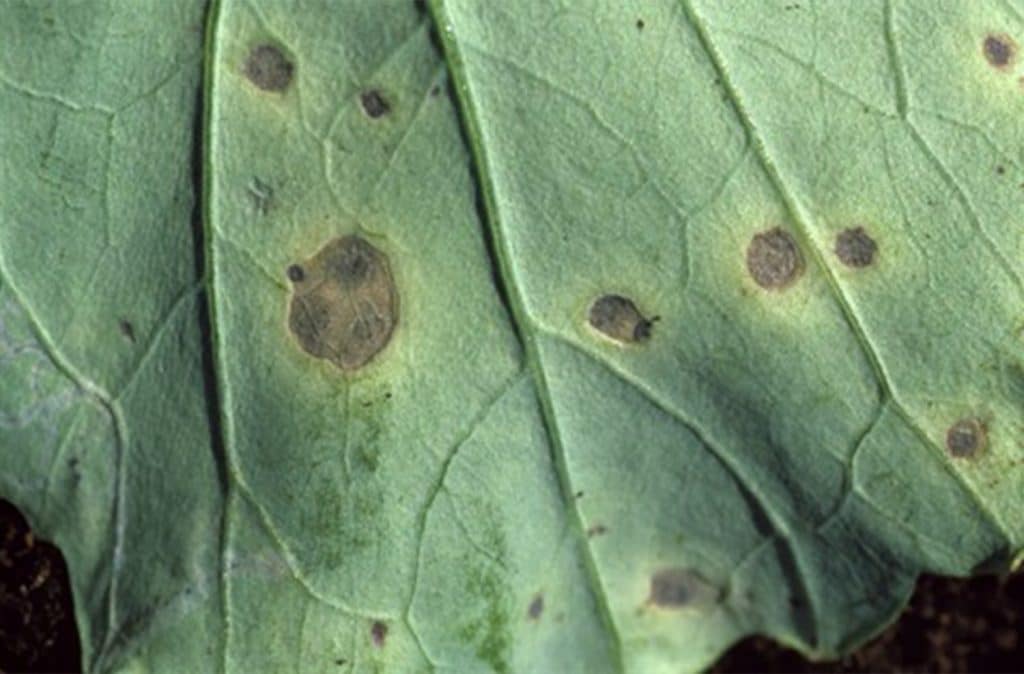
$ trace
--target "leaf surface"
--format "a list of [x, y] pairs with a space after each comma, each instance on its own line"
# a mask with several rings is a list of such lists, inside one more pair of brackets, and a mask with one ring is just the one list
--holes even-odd
[[92, 670], [369, 671], [687, 671], [703, 668], [742, 635], [763, 632], [819, 658], [851, 650], [896, 616], [921, 571], [958, 574], [1008, 568], [1024, 540], [1022, 278], [1020, 77], [1014, 36], [1024, 34], [1024, 13], [1013, 3], [724, 3], [666, 0], [639, 3], [343, 2], [294, 6], [273, 0], [152, 3], [140, 14], [109, 1], [52, 8], [32, 2], [5, 7], [0, 104], [3, 163], [0, 258], [0, 486], [69, 557], [87, 666]]

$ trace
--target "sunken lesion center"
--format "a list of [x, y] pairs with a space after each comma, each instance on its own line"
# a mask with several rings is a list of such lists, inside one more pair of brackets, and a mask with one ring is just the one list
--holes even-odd
[[288, 315], [289, 329], [301, 348], [311, 356], [328, 360], [344, 371], [355, 371], [370, 362], [390, 341], [398, 320], [398, 295], [387, 256], [359, 235], [347, 235], [328, 242], [310, 259], [289, 266], [286, 273], [293, 286]]

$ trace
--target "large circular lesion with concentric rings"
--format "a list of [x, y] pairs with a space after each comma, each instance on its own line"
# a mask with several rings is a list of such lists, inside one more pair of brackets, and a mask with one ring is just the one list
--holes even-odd
[[314, 357], [328, 360], [341, 369], [350, 372], [363, 367], [388, 345], [398, 322], [399, 298], [387, 255], [360, 236], [353, 234], [331, 240], [309, 259], [289, 266], [286, 273], [293, 287], [288, 312], [288, 327], [302, 350]]

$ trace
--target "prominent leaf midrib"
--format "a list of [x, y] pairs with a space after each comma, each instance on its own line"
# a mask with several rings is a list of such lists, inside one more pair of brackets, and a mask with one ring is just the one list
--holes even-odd
[[598, 607], [604, 628], [608, 635], [614, 663], [619, 671], [625, 671], [621, 639], [611, 609], [608, 597], [573, 494], [567, 468], [565, 451], [559, 433], [546, 376], [541, 363], [535, 337], [531, 332], [521, 288], [516, 279], [501, 222], [488, 155], [484, 145], [476, 107], [454, 32], [454, 26], [447, 14], [443, 0], [428, 0], [428, 6], [439, 35], [444, 57], [455, 84], [453, 88], [479, 189], [483, 196], [481, 219], [484, 227], [489, 229], [490, 236], [485, 236], [491, 249], [492, 263], [497, 266], [496, 277], [502, 283], [508, 312], [524, 351], [524, 356], [540, 405], [542, 418], [563, 503], [569, 515], [573, 532], [584, 559], [590, 590]]
[[221, 614], [222, 626], [219, 642], [221, 649], [219, 664], [224, 674], [228, 671], [230, 628], [230, 575], [226, 567], [231, 539], [230, 516], [237, 497], [233, 488], [236, 477], [229, 452], [228, 421], [226, 416], [225, 395], [226, 377], [221, 358], [217, 313], [218, 293], [215, 292], [214, 233], [212, 202], [213, 167], [211, 127], [216, 78], [217, 27], [221, 8], [221, 0], [209, 0], [206, 11], [203, 39], [203, 52], [204, 62], [200, 92], [201, 99], [198, 108], [201, 138], [200, 158], [196, 165], [201, 175], [192, 177], [201, 190], [200, 209], [203, 259], [201, 273], [207, 299], [207, 329], [203, 331], [203, 348], [213, 366], [212, 381], [216, 389], [212, 412], [219, 414], [219, 423], [211, 431], [212, 447], [222, 453], [220, 464], [225, 467], [222, 484], [224, 492], [219, 524], [219, 544], [218, 548], [220, 587], [219, 606]]

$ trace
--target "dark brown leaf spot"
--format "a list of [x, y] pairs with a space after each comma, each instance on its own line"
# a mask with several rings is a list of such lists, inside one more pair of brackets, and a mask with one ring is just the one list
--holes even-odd
[[603, 535], [607, 532], [607, 527], [602, 524], [597, 524], [588, 528], [587, 533], [588, 538], [591, 538]]
[[119, 329], [123, 337], [130, 342], [134, 343], [136, 339], [134, 328], [132, 323], [128, 320], [122, 317], [119, 321]]
[[378, 621], [374, 621], [371, 627], [371, 637], [375, 646], [380, 647], [384, 647], [388, 632], [388, 627], [384, 622]]
[[258, 88], [265, 91], [282, 92], [290, 85], [293, 75], [294, 67], [278, 47], [266, 43], [253, 48], [245, 62], [243, 70], [246, 77]]
[[303, 281], [305, 277], [305, 272], [301, 266], [293, 264], [287, 268], [286, 272], [288, 279], [294, 283], [298, 283]]
[[983, 42], [982, 49], [985, 57], [989, 64], [998, 69], [1008, 69], [1012, 64], [1016, 56], [1017, 46], [1014, 40], [1005, 34], [991, 34], [986, 36]]
[[527, 614], [530, 620], [538, 620], [542, 615], [544, 608], [544, 599], [542, 594], [539, 593], [534, 596], [528, 607]]
[[803, 271], [803, 260], [799, 248], [791, 235], [783, 229], [777, 227], [754, 235], [747, 249], [746, 258], [748, 271], [755, 282], [763, 288], [770, 290], [778, 290], [786, 287], [795, 281]]
[[871, 265], [877, 252], [877, 244], [863, 228], [859, 227], [844, 229], [836, 238], [835, 253], [842, 263], [852, 268], [863, 268]]
[[390, 111], [390, 106], [378, 90], [369, 90], [362, 93], [360, 97], [361, 102], [364, 112], [371, 118], [376, 119], [381, 117]]
[[683, 568], [673, 567], [659, 570], [651, 576], [649, 603], [662, 608], [675, 609], [709, 600], [717, 599], [718, 592], [698, 575], [694, 572]]
[[985, 426], [981, 421], [975, 418], [965, 418], [959, 420], [948, 429], [946, 436], [946, 446], [952, 457], [957, 458], [970, 458], [975, 456], [983, 450], [987, 441], [987, 434]]
[[[289, 312], [289, 327], [304, 351], [318, 358], [326, 358], [344, 371], [356, 370], [368, 362], [389, 343], [398, 319], [398, 295], [386, 255], [358, 235], [349, 235], [331, 241], [310, 259], [289, 268], [289, 277], [294, 283]], [[292, 268], [300, 268], [302, 275], [293, 275]]]
[[622, 343], [632, 343], [645, 341], [650, 338], [654, 321], [657, 317], [649, 319], [643, 316], [632, 300], [618, 295], [604, 295], [594, 301], [589, 312], [589, 323], [595, 329], [613, 340]]
[[645, 23], [643, 19], [637, 19], [636, 24], [636, 28], [639, 30], [643, 30], [645, 26]]

